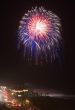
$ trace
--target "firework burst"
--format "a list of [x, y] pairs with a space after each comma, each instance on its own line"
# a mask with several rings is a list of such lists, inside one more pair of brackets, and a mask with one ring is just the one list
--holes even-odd
[[30, 12], [29, 10], [26, 15], [25, 13], [20, 22], [20, 23], [18, 31], [19, 37], [18, 35], [19, 47], [23, 46], [21, 47], [23, 47], [23, 51], [25, 59], [28, 61], [35, 61], [36, 63], [44, 61], [50, 61], [54, 60], [54, 59], [59, 57], [60, 43], [62, 38], [61, 37], [60, 29], [61, 27], [60, 21], [59, 17], [52, 12], [51, 11], [47, 11], [42, 7], [38, 7], [40, 8], [34, 7], [36, 8], [32, 8]]

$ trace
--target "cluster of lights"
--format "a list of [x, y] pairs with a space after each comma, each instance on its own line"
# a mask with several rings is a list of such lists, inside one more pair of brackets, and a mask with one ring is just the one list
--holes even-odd
[[1, 97], [0, 101], [4, 102], [8, 102], [9, 98], [8, 96], [7, 87], [5, 86], [0, 86], [0, 97]]
[[17, 93], [28, 92], [28, 89], [24, 89], [22, 90], [12, 90], [12, 94], [15, 93]]
[[[16, 100], [12, 98], [11, 95], [15, 94], [13, 92], [11, 93], [12, 90], [7, 88], [6, 86], [0, 86], [0, 97], [2, 98], [0, 100], [1, 102], [6, 103], [7, 105], [10, 105], [11, 104], [12, 107], [14, 104], [17, 104]], [[8, 92], [9, 90], [10, 92]], [[9, 103], [11, 103], [9, 104]]]
[[[11, 106], [14, 107], [19, 106], [20, 108], [21, 104], [22, 103], [18, 103], [16, 99], [15, 100], [14, 96], [16, 93], [18, 98], [20, 98], [22, 95], [19, 93], [28, 92], [28, 89], [19, 90], [15, 90], [14, 88], [14, 90], [10, 89], [5, 86], [0, 86], [0, 102], [6, 103], [7, 106]], [[25, 103], [28, 104], [29, 102], [29, 100], [26, 100]]]

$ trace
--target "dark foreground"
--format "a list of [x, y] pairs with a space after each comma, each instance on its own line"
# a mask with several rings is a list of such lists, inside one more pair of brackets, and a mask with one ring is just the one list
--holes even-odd
[[30, 100], [33, 104], [34, 105], [30, 107], [29, 105], [29, 108], [8, 108], [4, 105], [0, 106], [0, 110], [75, 110], [75, 99], [58, 99], [46, 97], [47, 98], [43, 97], [40, 97], [36, 98], [30, 98]]

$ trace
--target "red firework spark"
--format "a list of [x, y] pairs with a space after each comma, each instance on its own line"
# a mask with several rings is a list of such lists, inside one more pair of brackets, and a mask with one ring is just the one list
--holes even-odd
[[48, 36], [46, 35], [48, 32], [48, 28], [49, 30], [50, 23], [47, 18], [44, 17], [39, 15], [35, 15], [34, 17], [33, 15], [28, 24], [28, 28], [30, 36], [30, 38], [34, 39], [36, 36], [36, 39], [46, 37]]

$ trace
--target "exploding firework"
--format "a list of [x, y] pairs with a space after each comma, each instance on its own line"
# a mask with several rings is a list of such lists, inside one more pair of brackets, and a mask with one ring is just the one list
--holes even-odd
[[18, 34], [19, 47], [22, 47], [24, 55], [24, 58], [28, 61], [35, 61], [35, 63], [46, 61], [46, 62], [54, 60], [54, 59], [59, 57], [60, 47], [59, 49], [61, 41], [62, 40], [61, 35], [60, 29], [61, 27], [60, 21], [59, 17], [52, 12], [51, 11], [47, 11], [42, 7], [38, 7], [40, 8], [34, 7], [36, 8], [32, 8], [31, 11], [28, 11], [27, 14], [25, 13], [20, 22], [19, 28], [18, 31], [19, 36]]

